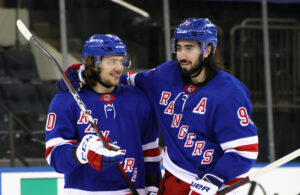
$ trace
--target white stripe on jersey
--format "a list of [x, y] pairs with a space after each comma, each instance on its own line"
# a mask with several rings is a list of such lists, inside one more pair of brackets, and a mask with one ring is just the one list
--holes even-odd
[[156, 139], [156, 141], [151, 142], [147, 144], [142, 145], [142, 147], [143, 151], [156, 148], [158, 147], [158, 139]]
[[167, 150], [167, 146], [163, 152], [163, 165], [165, 168], [167, 170], [172, 174], [181, 180], [185, 181], [187, 183], [191, 183], [194, 179], [198, 177], [197, 174], [195, 174], [181, 168], [172, 162], [168, 155]]
[[160, 162], [162, 158], [161, 156], [157, 156], [155, 157], [144, 157], [144, 161], [147, 162]]
[[[162, 158], [159, 151], [159, 153], [157, 153], [157, 150], [159, 150], [158, 141], [158, 137], [155, 141], [142, 145], [142, 147], [144, 154], [144, 161], [147, 162], [160, 162]], [[151, 151], [152, 149], [153, 151], [152, 153]], [[148, 149], [149, 151], [147, 151]]]
[[69, 143], [73, 141], [77, 141], [75, 140], [66, 140], [62, 138], [55, 138], [48, 140], [46, 143], [46, 148], [54, 146], [57, 146]]
[[55, 147], [61, 145], [68, 144], [72, 144], [69, 142], [74, 142], [74, 141], [78, 142], [75, 140], [66, 140], [62, 138], [53, 138], [55, 139], [51, 139], [46, 142], [46, 152], [47, 150], [47, 149], [53, 147], [48, 155], [47, 153], [46, 156], [47, 154], [46, 159], [48, 164], [50, 165], [50, 161], [52, 152]]
[[135, 86], [135, 77], [137, 73], [133, 73], [133, 74], [128, 72], [128, 73], [127, 77], [128, 75], [127, 80], [127, 84], [131, 86]]
[[256, 160], [258, 155], [258, 152], [254, 152], [240, 151], [233, 149], [229, 149], [225, 151], [225, 153], [230, 152], [234, 152], [240, 155], [241, 156], [246, 157], [244, 158], [252, 159]]
[[[222, 150], [226, 152], [224, 153], [232, 152], [236, 153], [239, 155], [249, 159], [257, 159], [258, 153], [258, 151], [253, 151], [253, 147], [250, 145], [254, 145], [258, 144], [258, 136], [253, 136], [251, 137], [243, 138], [227, 142], [221, 144]], [[239, 148], [240, 146], [240, 149], [236, 149]], [[258, 150], [258, 145], [257, 148]]]
[[228, 149], [237, 148], [235, 147], [241, 146], [253, 144], [257, 144], [258, 142], [258, 136], [254, 136], [250, 137], [242, 138], [239, 139], [227, 142], [221, 144], [221, 146], [223, 150], [224, 151]]

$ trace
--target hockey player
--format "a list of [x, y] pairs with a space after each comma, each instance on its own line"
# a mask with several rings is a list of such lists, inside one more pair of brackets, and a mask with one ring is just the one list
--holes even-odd
[[[149, 98], [156, 112], [166, 146], [163, 155], [163, 164], [165, 168], [165, 174], [160, 185], [159, 194], [167, 194], [177, 195], [192, 194], [211, 195], [245, 177], [255, 162], [258, 154], [258, 140], [256, 127], [251, 119], [252, 107], [248, 90], [240, 81], [215, 64], [213, 57], [214, 52], [217, 46], [217, 30], [215, 26], [208, 18], [190, 18], [185, 20], [175, 29], [173, 37], [173, 49], [176, 54], [177, 61], [167, 61], [153, 70], [130, 74], [127, 79], [128, 84], [139, 86]], [[233, 194], [240, 194], [236, 190]]]
[[[58, 172], [64, 174], [65, 181], [64, 194], [75, 195], [94, 195], [99, 194], [110, 195], [131, 194], [128, 186], [118, 169], [116, 165], [119, 161], [139, 194], [156, 194], [161, 177], [160, 164], [160, 151], [158, 147], [158, 141], [159, 131], [153, 110], [146, 96], [137, 88], [132, 86], [118, 85], [121, 74], [130, 64], [126, 57], [126, 46], [119, 37], [112, 35], [104, 35], [98, 34], [89, 38], [85, 43], [82, 53], [82, 58], [84, 62], [86, 84], [79, 93], [80, 97], [84, 103], [105, 137], [115, 151], [106, 149], [96, 135], [95, 131], [88, 122], [87, 118], [76, 103], [71, 94], [66, 92], [60, 92], [55, 96], [50, 105], [46, 127], [46, 160]], [[71, 67], [81, 67], [79, 63]]]

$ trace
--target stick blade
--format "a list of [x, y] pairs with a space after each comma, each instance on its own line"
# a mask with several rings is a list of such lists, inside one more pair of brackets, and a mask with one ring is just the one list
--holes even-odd
[[29, 41], [32, 36], [32, 35], [28, 29], [20, 19], [18, 19], [16, 23], [17, 26], [22, 35], [26, 38], [25, 39]]

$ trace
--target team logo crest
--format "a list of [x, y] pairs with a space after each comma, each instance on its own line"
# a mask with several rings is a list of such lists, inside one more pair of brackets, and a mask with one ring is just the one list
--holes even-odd
[[191, 86], [188, 88], [188, 92], [191, 92], [195, 90], [194, 86]]
[[103, 97], [105, 101], [110, 101], [111, 99], [110, 95], [104, 95], [104, 97]]
[[187, 94], [194, 93], [196, 92], [197, 86], [196, 86], [192, 84], [185, 86], [184, 88], [187, 93]]
[[103, 101], [107, 103], [108, 104], [109, 104], [116, 99], [112, 94], [104, 94], [100, 97], [100, 101]]
[[114, 106], [112, 102], [113, 101], [116, 99], [112, 94], [104, 94], [100, 97], [100, 101], [102, 101], [106, 103], [105, 105], [104, 103], [104, 110], [106, 118], [106, 119], [111, 118], [115, 119], [116, 117], [116, 111]]

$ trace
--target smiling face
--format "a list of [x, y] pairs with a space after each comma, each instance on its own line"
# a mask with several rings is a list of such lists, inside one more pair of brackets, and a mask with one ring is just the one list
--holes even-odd
[[101, 61], [100, 70], [100, 76], [99, 74], [102, 83], [108, 86], [112, 86], [111, 87], [115, 86], [119, 84], [119, 80], [121, 75], [124, 70], [123, 61], [124, 56], [103, 56]]
[[189, 75], [189, 76], [195, 72], [199, 67], [200, 66], [199, 57], [201, 53], [201, 49], [199, 43], [195, 41], [183, 40], [178, 40], [177, 44], [176, 45], [176, 52], [177, 60], [180, 65], [182, 73], [185, 75]]

